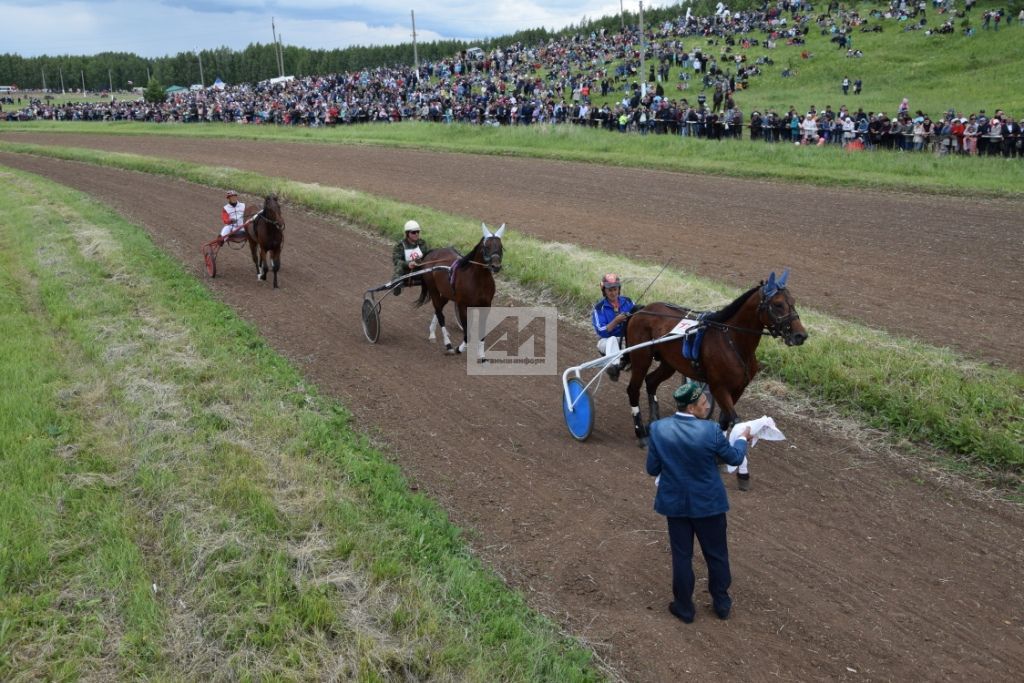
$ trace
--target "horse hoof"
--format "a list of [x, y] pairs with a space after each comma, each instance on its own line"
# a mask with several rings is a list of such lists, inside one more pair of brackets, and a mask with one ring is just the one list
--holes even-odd
[[434, 334], [430, 334], [428, 337], [428, 341], [432, 342], [436, 341], [436, 335]]
[[638, 447], [641, 448], [647, 448], [648, 444], [648, 440], [647, 437], [640, 437], [637, 442]]
[[445, 354], [448, 355], [454, 355], [455, 351], [453, 347], [449, 344], [445, 346]]

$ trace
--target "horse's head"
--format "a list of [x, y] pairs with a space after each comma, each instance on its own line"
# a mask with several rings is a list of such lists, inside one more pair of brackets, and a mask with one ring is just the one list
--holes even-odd
[[761, 300], [758, 308], [758, 312], [761, 322], [773, 337], [781, 337], [788, 346], [801, 345], [807, 340], [808, 334], [801, 322], [792, 296], [786, 286], [789, 272], [787, 268], [778, 279], [773, 271], [768, 280], [761, 285]]
[[284, 229], [284, 222], [277, 194], [270, 194], [265, 197], [263, 209], [261, 211], [262, 216], [282, 230]]
[[502, 265], [503, 247], [501, 238], [505, 228], [504, 223], [496, 232], [492, 233], [485, 224], [482, 224], [483, 239], [480, 245], [482, 263], [494, 274], [500, 272]]

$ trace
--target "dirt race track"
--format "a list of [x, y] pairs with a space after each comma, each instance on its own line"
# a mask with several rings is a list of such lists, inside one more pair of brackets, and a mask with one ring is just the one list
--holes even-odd
[[[629, 681], [670, 681], [691, 673], [703, 680], [1018, 680], [1024, 665], [1024, 513], [858, 439], [858, 432], [828, 428], [771, 399], [743, 399], [743, 415], [774, 414], [788, 441], [758, 444], [752, 453], [753, 491], [741, 494], [729, 478], [734, 614], [722, 623], [710, 611], [704, 569], [698, 559], [698, 621], [686, 627], [668, 614], [670, 563], [664, 521], [651, 510], [653, 487], [632, 437], [622, 385], [605, 383], [599, 388], [597, 430], [587, 444], [576, 444], [565, 433], [556, 378], [467, 378], [463, 359], [447, 357], [425, 341], [428, 313], [412, 310], [410, 294], [384, 302], [382, 342], [372, 347], [362, 337], [358, 313], [363, 290], [389, 277], [387, 244], [286, 205], [288, 231], [279, 292], [256, 282], [247, 252], [221, 252], [221, 276], [207, 282], [216, 296], [235, 308], [326, 392], [340, 397], [419, 488], [445, 505], [482, 557], [538, 608], [590, 643], [617, 675]], [[1021, 311], [1019, 231], [1019, 206], [974, 204], [951, 216], [960, 201], [791, 187], [539, 162], [380, 150], [273, 145], [273, 154], [253, 154], [254, 143], [94, 138], [88, 144], [242, 167], [289, 178], [349, 186], [462, 213], [553, 239], [599, 245], [657, 261], [666, 254], [664, 246], [629, 247], [625, 242], [646, 233], [677, 249], [676, 222], [688, 225], [686, 265], [747, 287], [774, 267], [791, 265], [796, 300], [941, 343], [966, 346], [983, 357], [1020, 366], [1022, 341], [998, 333], [997, 312], [1005, 325]], [[0, 152], [0, 164], [28, 170], [93, 195], [147, 229], [160, 247], [202, 278], [198, 246], [214, 232], [221, 191], [158, 177]], [[559, 327], [559, 367], [594, 356], [593, 338], [575, 326]], [[629, 182], [642, 187], [653, 205], [688, 206], [692, 213], [656, 228], [653, 207], [630, 210]], [[973, 216], [972, 238], [947, 244], [965, 216]], [[687, 195], [697, 185], [726, 198], [717, 204]], [[735, 246], [756, 232], [771, 252]], [[447, 415], [443, 428], [428, 427], [441, 410]], [[962, 330], [975, 324], [991, 326], [973, 336]], [[713, 251], [724, 255], [731, 265], [714, 265]], [[888, 204], [865, 218], [863, 206]], [[60, 145], [84, 144], [61, 135]]]

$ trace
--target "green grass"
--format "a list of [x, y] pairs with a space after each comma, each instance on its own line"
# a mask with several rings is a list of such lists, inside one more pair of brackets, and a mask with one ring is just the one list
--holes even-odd
[[5, 389], [0, 395], [0, 680], [357, 680], [596, 680], [590, 653], [566, 638], [479, 564], [436, 504], [410, 492], [399, 471], [352, 429], [346, 408], [317, 394], [266, 342], [155, 246], [142, 230], [75, 192], [27, 174], [0, 168], [0, 200], [8, 208], [0, 228], [0, 379]]
[[[902, 99], [907, 96], [912, 112], [920, 109], [936, 118], [951, 108], [966, 114], [983, 109], [991, 114], [998, 108], [1017, 118], [1024, 114], [1024, 72], [1006, 73], [1008, 55], [1020, 55], [1024, 31], [1015, 18], [1020, 6], [1013, 10], [1014, 23], [997, 31], [981, 31], [982, 14], [990, 8], [1007, 8], [1006, 2], [979, 2], [969, 17], [976, 29], [975, 37], [963, 36], [960, 19], [955, 19], [956, 34], [927, 36], [923, 30], [903, 32], [908, 22], [868, 17], [873, 8], [885, 10], [888, 3], [840, 3], [844, 6], [856, 7], [868, 25], [882, 25], [883, 33], [863, 33], [855, 27], [851, 45], [865, 54], [860, 58], [849, 58], [812, 22], [804, 45], [787, 46], [781, 39], [773, 51], [759, 47], [743, 48], [737, 43], [727, 55], [724, 40], [711, 45], [706, 38], [688, 37], [683, 42], [688, 49], [700, 47], [705, 54], [716, 58], [723, 69], [736, 69], [723, 60], [738, 53], [747, 55], [746, 65], [751, 65], [761, 56], [769, 56], [775, 64], [759, 66], [763, 73], [749, 78], [750, 89], [737, 91], [734, 99], [748, 118], [751, 111], [773, 109], [784, 114], [791, 106], [803, 113], [813, 104], [820, 110], [830, 104], [836, 112], [844, 104], [853, 112], [862, 106], [865, 112], [884, 112], [893, 117]], [[680, 68], [674, 66], [664, 87], [667, 98], [686, 98], [694, 104], [701, 86], [691, 78], [687, 91], [677, 90]], [[843, 95], [840, 86], [843, 78], [863, 80], [862, 95]], [[937, 14], [928, 2], [927, 28], [937, 28], [950, 16]], [[782, 69], [796, 69], [796, 77], [781, 78]], [[815, 5], [814, 16], [827, 11], [826, 5]], [[613, 97], [595, 99], [599, 103], [621, 99], [621, 93]], [[809, 60], [800, 57], [804, 50], [814, 54]], [[754, 36], [761, 42], [767, 37], [760, 32]], [[713, 100], [707, 91], [709, 109]]]
[[[762, 344], [758, 353], [765, 373], [893, 435], [940, 448], [982, 470], [989, 467], [1017, 478], [1024, 470], [1024, 375], [966, 360], [950, 350], [934, 348], [800, 308], [812, 337], [807, 345], [793, 350], [772, 342]], [[219, 187], [231, 186], [256, 195], [277, 191], [294, 203], [347, 219], [394, 238], [410, 212], [423, 217], [437, 243], [467, 244], [464, 236], [478, 234], [478, 221], [412, 206], [358, 192], [264, 177], [227, 168], [211, 168], [188, 163], [84, 150], [18, 146], [20, 150], [170, 176]], [[635, 273], [637, 277], [655, 277], [658, 265], [633, 263], [621, 257], [584, 250], [571, 245], [553, 245], [513, 232], [506, 234], [506, 275], [524, 285], [551, 294], [565, 305], [563, 313], [583, 319], [594, 296], [589, 284], [608, 271]], [[647, 299], [680, 302], [700, 309], [724, 305], [739, 292], [671, 269], [654, 285]]]

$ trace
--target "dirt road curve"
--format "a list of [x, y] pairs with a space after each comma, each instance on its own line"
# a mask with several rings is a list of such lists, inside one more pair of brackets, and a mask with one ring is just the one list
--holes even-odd
[[744, 288], [776, 269], [791, 267], [793, 290], [803, 304], [936, 344], [954, 347], [968, 355], [1024, 369], [1024, 336], [1016, 333], [1024, 308], [1024, 206], [1020, 202], [984, 201], [823, 188], [588, 165], [364, 147], [134, 137], [4, 134], [2, 139], [129, 152], [257, 171], [263, 174], [356, 189], [508, 226], [548, 240], [578, 243], [662, 263], [672, 255], [676, 266]]
[[[362, 289], [388, 277], [387, 245], [286, 206], [289, 229], [279, 291], [257, 282], [245, 252], [221, 252], [221, 276], [208, 282], [215, 295], [235, 308], [325, 391], [344, 399], [365, 429], [379, 436], [413, 482], [448, 508], [457, 524], [474, 529], [474, 548], [533, 604], [591, 643], [620, 677], [632, 681], [671, 681], [693, 673], [703, 680], [1017, 680], [1024, 669], [1024, 514], [1020, 509], [971, 496], [903, 466], [899, 460], [796, 416], [781, 417], [780, 408], [745, 399], [745, 415], [776, 414], [789, 441], [759, 444], [753, 452], [754, 489], [741, 495], [730, 478], [734, 618], [720, 623], [709, 610], [704, 569], [698, 567], [698, 619], [686, 627], [669, 615], [670, 569], [664, 521], [651, 511], [653, 487], [631, 437], [622, 386], [605, 383], [598, 392], [598, 429], [589, 443], [576, 444], [564, 433], [556, 378], [467, 378], [463, 363], [426, 343], [427, 312], [411, 310], [409, 293], [385, 302], [381, 343], [373, 347], [363, 340], [358, 320]], [[197, 246], [211, 236], [221, 192], [169, 179], [1, 153], [0, 164], [33, 171], [88, 193], [147, 228], [158, 245], [202, 278]], [[559, 337], [560, 367], [594, 354], [590, 336], [563, 325]], [[850, 302], [845, 280], [832, 295]], [[735, 272], [736, 282], [747, 284], [756, 274]]]

